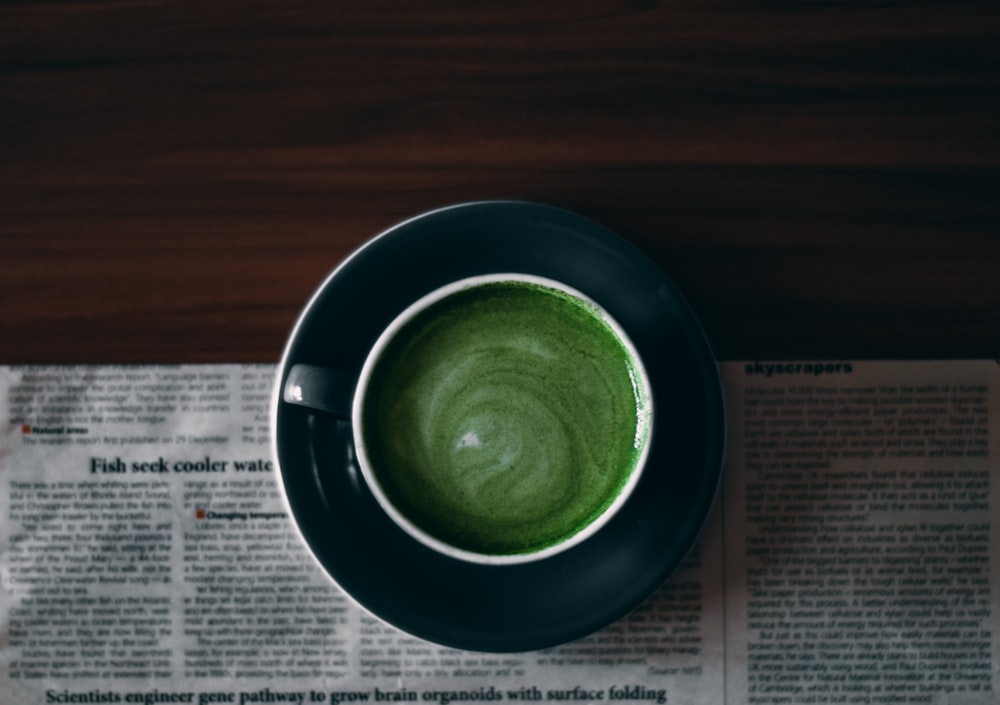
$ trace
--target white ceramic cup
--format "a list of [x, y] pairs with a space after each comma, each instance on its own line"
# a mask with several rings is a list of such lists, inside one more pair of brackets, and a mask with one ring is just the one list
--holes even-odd
[[[290, 370], [283, 392], [284, 401], [316, 408], [350, 418], [358, 466], [369, 489], [383, 511], [408, 535], [433, 550], [455, 559], [490, 565], [507, 565], [542, 560], [578, 545], [602, 529], [625, 504], [639, 482], [649, 453], [653, 409], [650, 382], [639, 354], [623, 329], [600, 305], [579, 291], [555, 280], [521, 273], [500, 273], [471, 277], [450, 283], [425, 295], [411, 304], [386, 327], [369, 351], [353, 389], [343, 373], [309, 365], [296, 365]], [[472, 550], [443, 539], [425, 528], [397, 506], [375, 466], [364, 425], [366, 403], [369, 399], [370, 388], [386, 349], [409, 324], [426, 311], [456, 294], [503, 283], [536, 287], [570, 297], [576, 305], [582, 306], [609, 329], [626, 353], [626, 364], [635, 402], [634, 459], [624, 482], [615, 486], [613, 495], [600, 512], [557, 540], [536, 549], [504, 553]], [[471, 431], [458, 438], [456, 443], [474, 446], [480, 439]]]

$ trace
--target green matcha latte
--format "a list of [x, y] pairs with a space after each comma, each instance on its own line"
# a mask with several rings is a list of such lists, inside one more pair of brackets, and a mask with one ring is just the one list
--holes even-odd
[[525, 277], [474, 283], [429, 304], [393, 332], [363, 373], [364, 393], [354, 414], [360, 417], [362, 464], [377, 496], [396, 519], [419, 538], [484, 557], [517, 557], [553, 549], [586, 530], [621, 502], [637, 476], [645, 454], [651, 407], [645, 375], [630, 343], [598, 307], [557, 287]]

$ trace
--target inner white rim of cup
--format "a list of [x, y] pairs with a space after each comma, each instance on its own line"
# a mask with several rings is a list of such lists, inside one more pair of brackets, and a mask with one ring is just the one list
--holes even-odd
[[[352, 428], [358, 463], [368, 487], [381, 507], [397, 525], [418, 541], [438, 552], [453, 558], [488, 565], [510, 565], [535, 561], [555, 555], [581, 543], [599, 531], [620, 509], [632, 494], [644, 470], [651, 443], [653, 405], [651, 388], [644, 364], [631, 340], [617, 321], [598, 303], [578, 290], [559, 281], [540, 276], [518, 273], [497, 273], [466, 278], [452, 282], [421, 297], [411, 304], [384, 329], [367, 355], [352, 399]], [[566, 293], [590, 305], [616, 335], [627, 351], [639, 378], [631, 380], [639, 403], [635, 441], [641, 444], [640, 453], [627, 481], [611, 504], [592, 522], [562, 542], [531, 552], [511, 554], [488, 554], [471, 551], [451, 545], [426, 532], [400, 512], [388, 497], [371, 466], [362, 431], [362, 411], [369, 381], [385, 347], [406, 324], [418, 314], [435, 303], [459, 291], [499, 282], [520, 282], [538, 285]]]

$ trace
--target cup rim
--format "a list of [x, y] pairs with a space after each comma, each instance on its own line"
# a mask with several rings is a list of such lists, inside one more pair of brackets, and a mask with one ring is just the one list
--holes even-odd
[[[598, 532], [616, 515], [629, 499], [641, 479], [652, 443], [653, 419], [653, 401], [652, 388], [645, 365], [636, 347], [624, 329], [601, 304], [572, 286], [552, 278], [517, 272], [500, 272], [466, 277], [447, 283], [413, 301], [386, 326], [369, 350], [359, 375], [352, 399], [351, 412], [351, 426], [358, 465], [365, 483], [380, 507], [403, 531], [432, 550], [455, 559], [486, 565], [514, 565], [533, 562], [554, 556], [580, 544]], [[500, 282], [522, 282], [556, 290], [569, 295], [589, 305], [605, 324], [609, 326], [628, 353], [639, 380], [630, 375], [640, 409], [637, 421], [636, 443], [640, 445], [640, 452], [626, 481], [613, 501], [592, 521], [560, 542], [533, 551], [507, 554], [489, 554], [456, 547], [432, 535], [411, 520], [395, 506], [373, 470], [362, 428], [365, 394], [381, 354], [400, 330], [420, 313], [439, 301], [462, 291]]]

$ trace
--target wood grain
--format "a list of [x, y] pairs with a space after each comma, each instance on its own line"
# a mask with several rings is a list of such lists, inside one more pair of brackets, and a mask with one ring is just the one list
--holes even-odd
[[112, 1], [5, 2], [0, 14], [0, 363], [275, 361], [298, 311], [326, 273], [363, 241], [402, 218], [444, 204], [484, 198], [523, 198], [575, 209], [609, 226], [642, 248], [674, 279], [698, 313], [719, 356], [728, 359], [825, 357], [994, 357], [1000, 354], [1000, 15], [995, 2], [854, 0], [765, 0], [422, 3], [417, 2]]

